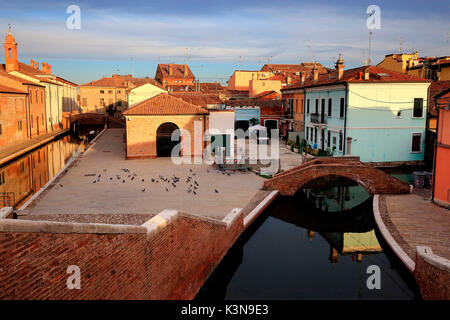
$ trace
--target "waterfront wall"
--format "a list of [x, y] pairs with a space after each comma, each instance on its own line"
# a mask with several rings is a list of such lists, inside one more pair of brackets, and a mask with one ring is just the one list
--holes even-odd
[[419, 286], [423, 299], [431, 300], [450, 300], [450, 261], [442, 257], [435, 255], [429, 247], [419, 246], [417, 249], [415, 263], [415, 268], [413, 273], [417, 283]]
[[[165, 210], [140, 226], [70, 223], [0, 219], [0, 299], [192, 299], [232, 245], [244, 229], [242, 210], [234, 209], [222, 221], [169, 210]], [[79, 266], [81, 275], [81, 288], [69, 290], [67, 286], [67, 281], [71, 275], [66, 269], [72, 265]]]

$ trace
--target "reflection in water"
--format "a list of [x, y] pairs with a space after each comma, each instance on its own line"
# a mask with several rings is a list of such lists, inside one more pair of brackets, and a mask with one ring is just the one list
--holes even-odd
[[[196, 299], [386, 299], [407, 299], [420, 298], [414, 279], [403, 267], [379, 239], [372, 213], [372, 200], [364, 189], [351, 182], [333, 178], [326, 178], [308, 185], [294, 197], [279, 198], [246, 230], [231, 249], [197, 295]], [[378, 265], [381, 271], [381, 290], [368, 290], [366, 283], [369, 276], [366, 272], [369, 265]], [[343, 184], [339, 189], [338, 182]], [[335, 211], [339, 207], [343, 211]]]
[[[84, 151], [85, 146], [82, 140], [76, 138], [70, 135], [67, 135], [48, 143], [12, 162], [5, 165], [0, 168], [0, 175], [4, 173], [4, 182], [0, 186], [0, 193], [8, 193], [8, 195], [13, 195], [11, 205], [18, 207], [22, 204], [41, 188], [60, 171], [61, 171], [69, 160]], [[0, 206], [4, 205], [0, 202]]]

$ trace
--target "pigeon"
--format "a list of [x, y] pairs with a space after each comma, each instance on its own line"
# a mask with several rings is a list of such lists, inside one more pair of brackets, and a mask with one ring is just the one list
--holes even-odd
[[141, 192], [145, 192], [145, 188], [141, 190], [143, 191]]
[[209, 172], [208, 168], [207, 170], [206, 170], [208, 174]]
[[195, 181], [193, 182], [196, 184], [194, 185], [199, 186], [199, 184]]
[[63, 185], [61, 184], [58, 185], [61, 187], [63, 187]]
[[193, 192], [194, 194], [198, 194], [194, 191]]
[[230, 173], [227, 173], [228, 176], [230, 176]]
[[142, 179], [142, 182], [144, 182], [144, 179]]
[[187, 193], [190, 193], [192, 190], [191, 189], [187, 189]]
[[125, 180], [121, 181], [124, 183], [125, 183]]
[[192, 171], [193, 173], [192, 169], [189, 169], [191, 173]]
[[112, 180], [112, 177], [110, 177], [110, 180]]
[[155, 182], [155, 179], [153, 178], [150, 180], [153, 182]]
[[98, 177], [99, 179], [101, 176], [101, 174], [99, 174]]
[[133, 181], [134, 180], [134, 176], [130, 179]]
[[95, 179], [93, 182], [94, 183], [96, 183]]
[[215, 193], [219, 193], [220, 192], [216, 189], [215, 188]]
[[176, 184], [172, 183], [173, 187], [176, 187]]
[[194, 186], [194, 189], [197, 190], [199, 188], [196, 186]]
[[167, 187], [166, 188], [167, 193], [169, 191]]

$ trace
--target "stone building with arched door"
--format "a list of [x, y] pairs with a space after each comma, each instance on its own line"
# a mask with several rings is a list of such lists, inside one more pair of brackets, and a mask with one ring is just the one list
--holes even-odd
[[172, 139], [172, 133], [177, 129], [184, 129], [190, 134], [190, 145], [186, 141], [186, 147], [181, 150], [181, 156], [202, 156], [205, 144], [204, 137], [204, 133], [209, 127], [209, 114], [208, 110], [202, 108], [165, 93], [160, 94], [137, 104], [123, 113], [126, 119], [126, 155], [128, 159], [139, 158], [153, 158], [166, 156], [170, 156], [174, 146], [178, 144], [183, 137]]

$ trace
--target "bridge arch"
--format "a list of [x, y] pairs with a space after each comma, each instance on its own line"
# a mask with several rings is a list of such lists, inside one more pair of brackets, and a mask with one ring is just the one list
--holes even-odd
[[344, 157], [336, 158], [324, 158], [316, 159], [286, 171], [276, 175], [272, 179], [264, 181], [263, 190], [278, 190], [281, 195], [293, 195], [307, 183], [315, 179], [326, 176], [333, 175], [340, 176], [354, 181], [361, 185], [371, 196], [378, 194], [401, 194], [410, 192], [410, 185], [369, 165], [363, 163], [356, 157]]

